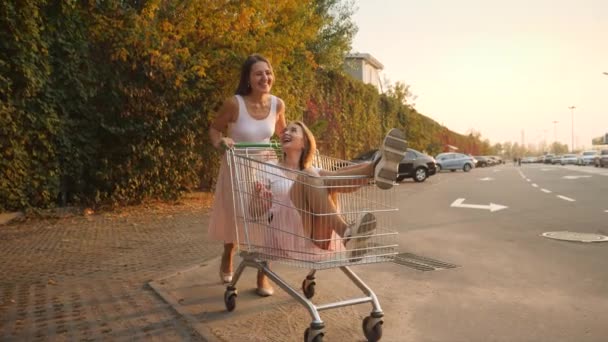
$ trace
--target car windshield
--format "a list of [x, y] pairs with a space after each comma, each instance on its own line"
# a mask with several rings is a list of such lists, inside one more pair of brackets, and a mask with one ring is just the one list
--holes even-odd
[[354, 160], [371, 160], [373, 156], [376, 152], [378, 150], [372, 150], [365, 152], [354, 158]]

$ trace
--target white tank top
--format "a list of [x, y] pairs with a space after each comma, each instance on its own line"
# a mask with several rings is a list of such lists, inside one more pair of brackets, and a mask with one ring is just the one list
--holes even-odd
[[266, 118], [258, 120], [252, 117], [248, 112], [243, 98], [239, 95], [235, 95], [238, 103], [239, 111], [237, 121], [229, 125], [228, 134], [235, 142], [269, 142], [274, 133], [276, 122], [276, 105], [277, 101], [275, 96], [271, 95], [271, 100], [270, 111]]

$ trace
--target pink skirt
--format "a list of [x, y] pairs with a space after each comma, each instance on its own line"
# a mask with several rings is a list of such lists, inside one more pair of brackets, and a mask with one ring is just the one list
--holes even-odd
[[214, 200], [211, 211], [208, 232], [209, 239], [221, 241], [227, 243], [235, 243], [237, 240], [236, 232], [237, 226], [234, 213], [233, 194], [233, 188], [231, 183], [230, 170], [227, 160], [227, 154], [223, 154], [221, 164], [215, 190]]

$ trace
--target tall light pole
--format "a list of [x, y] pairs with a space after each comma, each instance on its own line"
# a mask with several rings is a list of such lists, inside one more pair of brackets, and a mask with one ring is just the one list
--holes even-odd
[[574, 134], [573, 121], [574, 109], [576, 109], [576, 107], [574, 106], [569, 106], [568, 108], [570, 109], [571, 113], [571, 149], [571, 153], [574, 153]]

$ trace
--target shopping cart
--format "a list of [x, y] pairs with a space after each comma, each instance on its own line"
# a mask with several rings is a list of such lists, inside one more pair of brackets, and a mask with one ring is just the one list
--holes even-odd
[[[396, 232], [390, 230], [390, 220], [397, 209], [392, 205], [393, 190], [379, 190], [367, 176], [346, 176], [314, 177], [302, 172], [284, 168], [280, 163], [282, 155], [275, 144], [238, 144], [227, 152], [233, 188], [238, 248], [242, 260], [224, 294], [225, 305], [228, 311], [233, 311], [236, 306], [237, 289], [236, 285], [244, 269], [249, 266], [260, 270], [281, 288], [305, 307], [313, 318], [304, 335], [304, 342], [321, 342], [325, 334], [324, 324], [319, 315], [319, 311], [371, 302], [373, 310], [363, 321], [363, 331], [368, 341], [378, 341], [382, 335], [383, 313], [375, 293], [351, 270], [349, 266], [393, 261], [396, 250]], [[317, 305], [310, 300], [315, 294], [316, 270], [338, 268], [364, 293], [364, 297]], [[326, 226], [334, 222], [359, 223], [362, 217], [375, 219], [375, 228], [364, 235], [344, 238], [339, 235], [339, 224], [331, 228], [325, 238], [320, 238], [310, 231], [318, 228], [315, 224]], [[302, 294], [292, 287], [268, 267], [269, 260], [311, 270], [301, 284]], [[309, 197], [301, 201], [297, 196], [305, 194], [292, 189], [303, 186], [314, 191], [330, 194], [333, 202], [338, 208], [338, 212], [313, 212], [314, 203], [299, 203], [314, 200]], [[335, 170], [351, 165], [351, 162], [316, 154], [313, 166], [327, 170]], [[272, 194], [272, 198], [259, 198], [259, 189], [263, 186]]]

